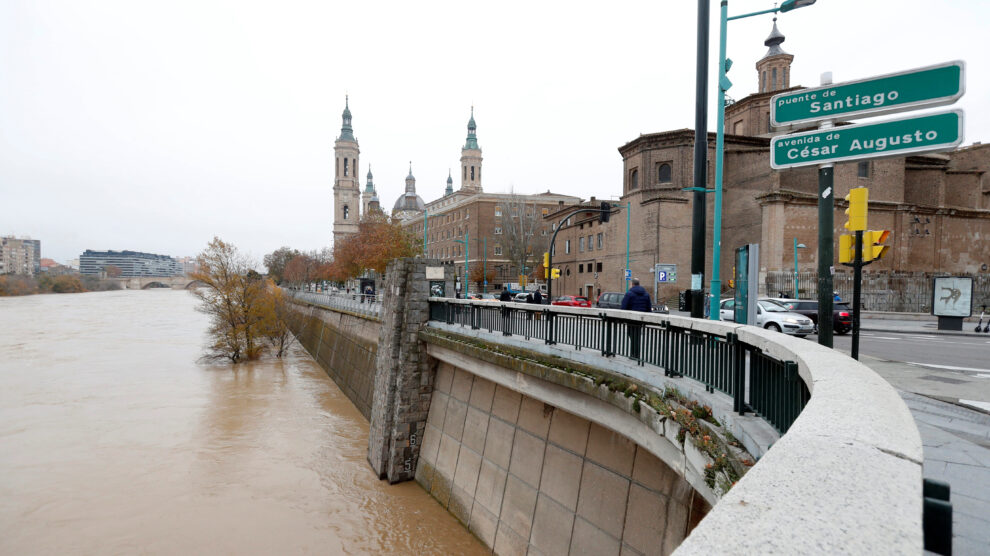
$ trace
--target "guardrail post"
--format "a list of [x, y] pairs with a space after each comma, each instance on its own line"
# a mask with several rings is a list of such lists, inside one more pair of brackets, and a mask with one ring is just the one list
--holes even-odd
[[616, 355], [613, 348], [613, 334], [614, 332], [612, 319], [603, 313], [599, 313], [599, 316], [603, 324], [602, 331], [603, 335], [604, 335], [602, 343], [602, 355], [607, 357]]
[[938, 554], [951, 555], [952, 551], [952, 506], [950, 500], [950, 485], [944, 482], [925, 478], [923, 482], [923, 521], [924, 549]]
[[785, 361], [786, 385], [784, 389], [784, 414], [780, 428], [782, 433], [786, 432], [797, 417], [801, 409], [800, 405], [801, 401], [798, 367], [797, 363], [793, 361]]
[[450, 325], [453, 324], [451, 305], [449, 301], [444, 301], [445, 309], [446, 324]]
[[733, 401], [733, 410], [740, 415], [745, 415], [746, 409], [744, 398], [745, 394], [745, 352], [740, 343], [736, 333], [728, 333], [726, 337], [729, 344], [731, 353], [730, 358]]
[[548, 309], [543, 309], [543, 313], [546, 327], [545, 343], [548, 345], [552, 345], [556, 344], [555, 321], [556, 314]]
[[477, 323], [478, 317], [477, 319], [479, 307], [472, 305], [470, 306], [471, 312], [471, 328], [474, 330], [480, 329]]

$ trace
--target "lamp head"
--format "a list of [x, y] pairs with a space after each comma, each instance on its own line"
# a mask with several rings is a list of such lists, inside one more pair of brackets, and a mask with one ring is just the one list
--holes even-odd
[[815, 4], [816, 0], [786, 0], [781, 4], [780, 11], [785, 13], [795, 9], [811, 6], [811, 5]]

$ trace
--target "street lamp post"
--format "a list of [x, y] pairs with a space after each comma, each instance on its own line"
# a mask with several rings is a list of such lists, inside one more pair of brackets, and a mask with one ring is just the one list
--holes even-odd
[[[733, 62], [726, 57], [727, 21], [741, 19], [768, 13], [786, 12], [814, 4], [817, 0], [785, 0], [780, 7], [730, 17], [726, 16], [728, 0], [720, 0], [720, 28], [718, 101], [715, 176], [715, 192], [713, 226], [713, 263], [710, 295], [721, 296], [720, 265], [720, 257], [722, 218], [723, 177], [724, 135], [725, 93], [733, 85], [726, 75]], [[710, 311], [710, 320], [720, 320], [719, 311]]]
[[464, 284], [464, 299], [467, 299], [469, 292], [469, 281], [470, 283], [469, 274], [469, 231], [466, 231], [464, 240], [454, 240], [455, 242], [464, 244], [465, 248], [465, 261]]
[[806, 245], [802, 243], [801, 244], [797, 243], [797, 239], [795, 238], [793, 239], [794, 245], [794, 297], [795, 299], [799, 298], [798, 268], [798, 259], [797, 250], [800, 248], [806, 248]]

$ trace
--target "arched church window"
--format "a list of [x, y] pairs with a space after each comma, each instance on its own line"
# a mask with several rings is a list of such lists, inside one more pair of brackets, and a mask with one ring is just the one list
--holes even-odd
[[771, 79], [771, 90], [776, 90], [777, 88], [777, 68], [772, 68]]
[[760, 92], [766, 92], [766, 72], [764, 69], [761, 73], [761, 81]]
[[346, 204], [343, 208], [343, 219], [346, 220], [348, 219], [349, 213], [349, 208]]
[[630, 189], [638, 189], [638, 169], [633, 169], [630, 173], [630, 178], [629, 182], [630, 186]]
[[345, 177], [348, 176], [348, 172], [349, 164], [348, 166], [349, 160], [350, 159], [344, 158], [344, 175]]
[[471, 179], [472, 181], [475, 180], [475, 167], [473, 166], [471, 166]]
[[672, 169], [670, 164], [666, 163], [662, 163], [658, 168], [658, 183], [668, 183], [672, 182]]

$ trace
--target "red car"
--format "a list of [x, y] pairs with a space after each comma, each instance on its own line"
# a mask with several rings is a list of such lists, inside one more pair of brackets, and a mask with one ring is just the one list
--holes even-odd
[[584, 307], [591, 308], [591, 303], [586, 297], [574, 296], [560, 296], [551, 303], [550, 305], [576, 307]]

